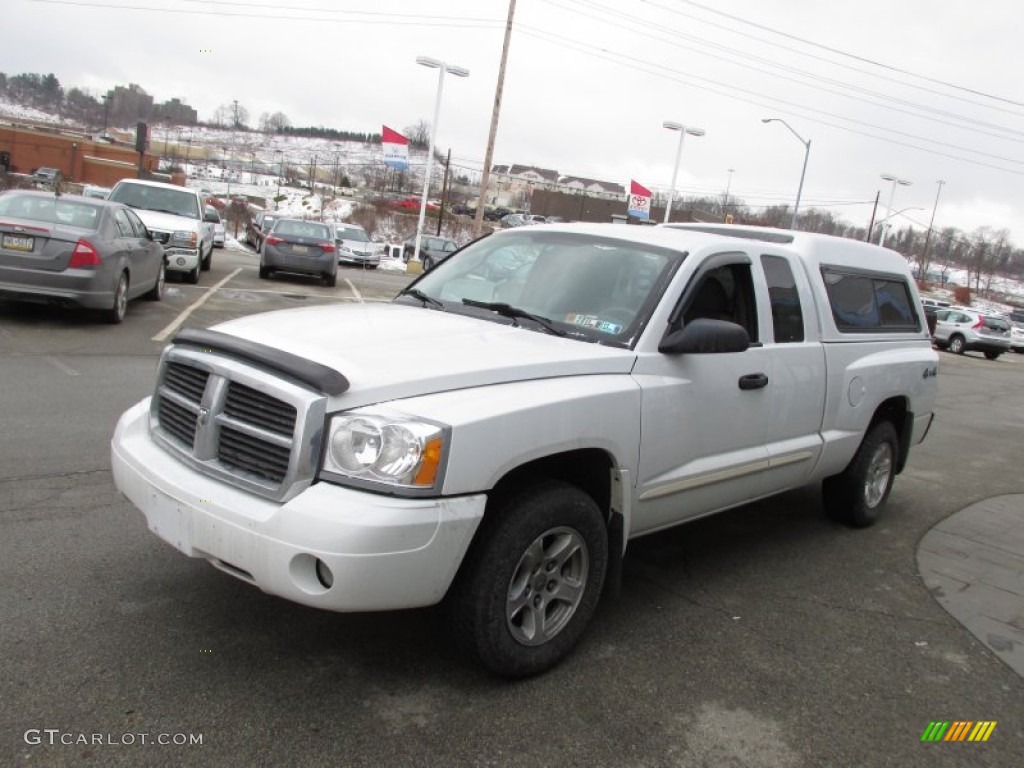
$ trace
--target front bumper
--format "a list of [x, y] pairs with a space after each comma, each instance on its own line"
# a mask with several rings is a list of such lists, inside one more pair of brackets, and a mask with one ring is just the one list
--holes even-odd
[[190, 272], [196, 269], [200, 263], [200, 258], [198, 249], [189, 249], [165, 246], [166, 269], [170, 271], [177, 271]]
[[[486, 495], [436, 499], [409, 499], [373, 494], [320, 481], [285, 504], [266, 500], [203, 475], [170, 456], [153, 442], [148, 431], [149, 398], [122, 414], [111, 443], [111, 457], [115, 486], [145, 515], [149, 529], [187, 555], [208, 560], [211, 564], [270, 593], [302, 604], [333, 611], [368, 611], [419, 607], [437, 603], [443, 598], [470, 544], [484, 510]], [[318, 561], [330, 571], [329, 586], [318, 572]]]

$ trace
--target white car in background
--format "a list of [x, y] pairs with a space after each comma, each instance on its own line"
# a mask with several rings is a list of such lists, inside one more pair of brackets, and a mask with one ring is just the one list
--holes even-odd
[[225, 244], [226, 234], [226, 228], [224, 222], [216, 208], [212, 206], [208, 206], [206, 210], [207, 216], [211, 210], [217, 215], [217, 219], [214, 223], [213, 247], [217, 248], [223, 248]]
[[333, 226], [339, 264], [349, 264], [374, 269], [380, 264], [380, 246], [376, 243], [372, 242], [368, 234], [361, 226], [348, 223], [338, 223]]

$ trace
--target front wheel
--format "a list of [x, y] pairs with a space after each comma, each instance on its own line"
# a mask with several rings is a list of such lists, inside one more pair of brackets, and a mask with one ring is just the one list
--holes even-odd
[[198, 284], [200, 275], [200, 265], [197, 265], [194, 269], [186, 273], [184, 278], [187, 283], [192, 284]]
[[868, 432], [851, 462], [842, 473], [826, 479], [823, 484], [824, 501], [826, 513], [838, 522], [855, 527], [868, 527], [877, 521], [888, 497], [895, 477], [898, 451], [898, 436], [892, 424], [886, 420], [874, 425]]
[[608, 536], [602, 513], [592, 498], [575, 486], [556, 481], [546, 481], [495, 501], [486, 514], [472, 548], [445, 602], [455, 639], [493, 673], [510, 678], [522, 678], [542, 672], [560, 662], [577, 643], [596, 609], [608, 566]]
[[[211, 245], [210, 249], [206, 256], [201, 260], [201, 271], [208, 271], [212, 268], [212, 264], [213, 246]], [[202, 248], [202, 243], [200, 246], [200, 253]]]

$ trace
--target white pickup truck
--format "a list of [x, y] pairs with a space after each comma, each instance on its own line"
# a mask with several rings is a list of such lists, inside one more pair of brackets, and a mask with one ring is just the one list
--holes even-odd
[[112, 440], [115, 484], [144, 514], [152, 531], [178, 549], [274, 595], [330, 611], [367, 611], [443, 604], [458, 638], [488, 669], [510, 678], [538, 673], [563, 659], [583, 632], [606, 585], [614, 587], [627, 540], [806, 484], [822, 482], [825, 510], [843, 523], [863, 527], [876, 521], [912, 446], [924, 439], [932, 420], [938, 370], [916, 289], [903, 259], [893, 251], [855, 241], [787, 231], [731, 227], [544, 225], [506, 230], [472, 243], [414, 282], [389, 304], [346, 304], [249, 316], [206, 330], [183, 330], [163, 352], [154, 394], [123, 414]]
[[164, 246], [168, 271], [182, 272], [189, 283], [198, 283], [200, 270], [205, 271], [211, 269], [214, 244], [215, 222], [220, 218], [208, 211], [200, 191], [172, 184], [136, 179], [125, 179], [118, 182], [110, 193], [109, 199], [132, 207], [157, 241]]

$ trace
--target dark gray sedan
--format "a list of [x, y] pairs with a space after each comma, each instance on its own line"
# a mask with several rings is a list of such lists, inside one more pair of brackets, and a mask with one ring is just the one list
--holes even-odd
[[266, 279], [276, 272], [282, 272], [320, 277], [328, 287], [335, 286], [338, 263], [335, 243], [331, 229], [327, 224], [297, 219], [278, 219], [264, 240], [260, 255], [259, 278]]
[[111, 323], [121, 323], [126, 313], [128, 300], [141, 295], [154, 301], [162, 299], [165, 277], [165, 259], [163, 247], [153, 240], [144, 224], [132, 210], [123, 204], [71, 195], [58, 196], [51, 192], [11, 190], [0, 193], [0, 298], [99, 309]]

